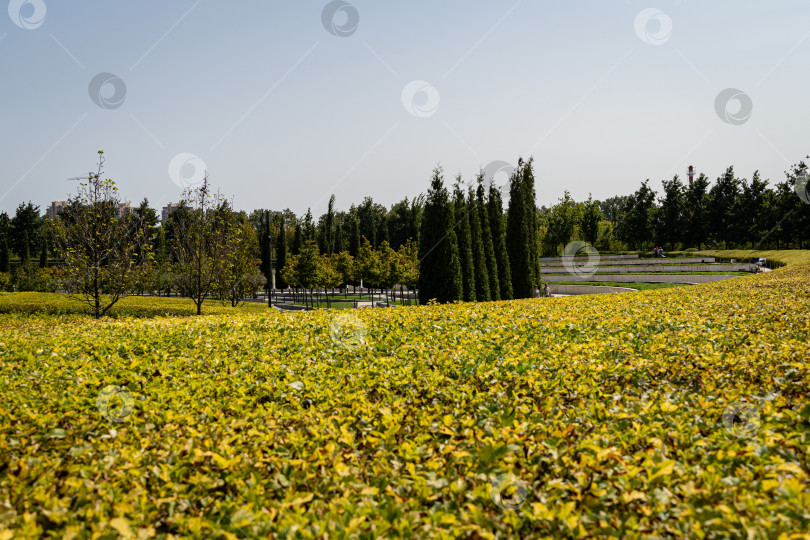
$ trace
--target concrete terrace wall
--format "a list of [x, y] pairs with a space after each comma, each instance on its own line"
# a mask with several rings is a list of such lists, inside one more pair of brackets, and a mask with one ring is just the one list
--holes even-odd
[[559, 275], [544, 275], [544, 281], [556, 281], [575, 282], [579, 281], [594, 282], [642, 283], [683, 283], [694, 284], [714, 282], [737, 277], [728, 275], [690, 275], [686, 274], [676, 275], [656, 275], [652, 274], [642, 275], [603, 275], [579, 276], [568, 274], [563, 274]]
[[[715, 263], [715, 257], [705, 257], [701, 258], [680, 258], [676, 259], [672, 258], [658, 259], [618, 260], [599, 260], [599, 266], [639, 265], [657, 265], [680, 264], [698, 264]], [[562, 261], [551, 261], [549, 262], [541, 262], [540, 267], [563, 267]], [[588, 259], [576, 259], [574, 263], [586, 263]]]
[[[567, 260], [586, 260], [589, 258], [586, 256], [582, 256], [580, 257], [548, 257], [538, 259], [542, 262], [549, 262]], [[604, 260], [619, 259], [638, 259], [640, 255], [636, 254], [630, 255], [602, 255], [600, 258]]]
[[636, 289], [608, 286], [578, 285], [566, 285], [550, 284], [549, 287], [551, 294], [577, 295], [588, 294], [601, 294], [612, 293], [637, 292]]
[[289, 304], [273, 304], [273, 308], [279, 311], [307, 311], [309, 310], [306, 306]]
[[[623, 273], [642, 272], [646, 273], [667, 272], [727, 272], [750, 271], [754, 268], [752, 264], [717, 264], [715, 265], [682, 265], [666, 266], [662, 265], [656, 266], [619, 266], [599, 267], [594, 270], [599, 273]], [[568, 271], [563, 267], [546, 267], [541, 269], [541, 274], [554, 274], [565, 273]]]

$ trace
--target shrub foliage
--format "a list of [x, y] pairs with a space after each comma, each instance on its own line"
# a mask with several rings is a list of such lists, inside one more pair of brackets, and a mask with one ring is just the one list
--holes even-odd
[[[176, 319], [80, 320], [74, 317], [0, 315], [0, 467], [0, 537], [101, 536], [246, 538], [265, 537], [672, 537], [785, 537], [810, 528], [810, 483], [808, 449], [810, 371], [806, 363], [810, 290], [810, 265], [798, 264], [761, 274], [708, 285], [618, 295], [369, 310], [350, 315], [329, 312], [240, 314]], [[509, 474], [523, 483], [523, 495], [507, 494], [515, 504], [498, 506], [494, 486]]]

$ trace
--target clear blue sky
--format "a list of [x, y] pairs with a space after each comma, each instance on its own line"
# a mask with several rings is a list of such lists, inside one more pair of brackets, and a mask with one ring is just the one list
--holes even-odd
[[[212, 182], [241, 209], [265, 207], [322, 213], [331, 192], [342, 210], [368, 195], [386, 205], [426, 190], [434, 164], [442, 163], [448, 179], [460, 171], [468, 181], [489, 162], [535, 156], [539, 204], [552, 204], [567, 188], [577, 200], [631, 193], [647, 177], [658, 191], [661, 179], [684, 173], [690, 162], [714, 179], [730, 164], [746, 179], [757, 169], [774, 183], [783, 180], [786, 167], [810, 154], [810, 70], [810, 3], [802, 0], [767, 2], [673, 0], [654, 3], [629, 0], [484, 2], [462, 0], [391, 2], [355, 0], [334, 15], [337, 28], [350, 26], [353, 6], [360, 22], [345, 38], [330, 34], [321, 20], [326, 1], [237, 1], [191, 0], [120, 2], [93, 0], [71, 2], [11, 0], [15, 21], [0, 9], [0, 99], [2, 103], [0, 211], [12, 212], [19, 202], [30, 200], [43, 207], [76, 189], [67, 179], [91, 171], [99, 148], [107, 152], [107, 173], [134, 204], [147, 196], [155, 208], [179, 200], [181, 189], [170, 179], [169, 164], [178, 153], [195, 154], [207, 165]], [[716, 96], [728, 87], [749, 95], [754, 110], [740, 125], [722, 121], [715, 109]], [[102, 99], [124, 99], [103, 109], [89, 97], [89, 83], [98, 73], [114, 73], [127, 87], [118, 97], [112, 84], [101, 87]], [[413, 116], [403, 104], [402, 90], [416, 79], [433, 86], [404, 102], [425, 117]], [[185, 165], [181, 174], [192, 177], [193, 165]], [[735, 100], [727, 111], [737, 115]]]

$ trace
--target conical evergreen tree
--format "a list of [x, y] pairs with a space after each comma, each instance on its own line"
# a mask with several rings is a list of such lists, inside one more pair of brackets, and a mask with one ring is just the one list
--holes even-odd
[[292, 255], [296, 255], [300, 254], [302, 246], [303, 246], [302, 231], [300, 224], [296, 223], [295, 227], [293, 240], [291, 248]]
[[377, 247], [381, 246], [385, 242], [390, 244], [390, 240], [389, 223], [388, 216], [384, 216], [380, 221], [376, 237], [379, 243]]
[[269, 222], [269, 211], [263, 214], [258, 237], [260, 249], [260, 255], [261, 261], [260, 270], [267, 280], [268, 286], [269, 288], [271, 282], [269, 277], [271, 272], [270, 265], [270, 242], [269, 238], [270, 233]]
[[334, 243], [334, 253], [340, 253], [347, 250], [348, 247], [346, 239], [345, 228], [343, 224], [339, 223], [335, 226]]
[[313, 220], [313, 218], [310, 207], [308, 209], [304, 219], [303, 236], [304, 241], [316, 241], [315, 226]]
[[465, 200], [465, 196], [461, 186], [461, 176], [456, 177], [456, 183], [454, 189], [454, 213], [456, 220], [456, 229], [462, 275], [463, 293], [463, 300], [472, 302], [476, 300], [476, 293], [473, 252], [471, 240], [469, 213], [468, 207]]
[[542, 277], [540, 270], [539, 257], [538, 224], [535, 183], [533, 168], [533, 157], [530, 157], [523, 165], [523, 176], [524, 198], [528, 220], [527, 240], [528, 242], [528, 257], [530, 276], [530, 281], [534, 284], [540, 285]]
[[[373, 248], [375, 249], [378, 247], [377, 240], [377, 223], [375, 215], [372, 210], [368, 218], [369, 220], [368, 231], [370, 235], [369, 241], [370, 241]], [[365, 236], [361, 234], [361, 237], [365, 237]]]
[[532, 286], [528, 263], [528, 243], [527, 234], [528, 228], [524, 195], [522, 183], [522, 162], [517, 166], [510, 179], [510, 196], [506, 229], [506, 243], [511, 271], [514, 298], [527, 298], [531, 296]]
[[287, 263], [287, 252], [286, 229], [285, 219], [282, 215], [279, 225], [279, 233], [276, 242], [276, 249], [275, 266], [277, 270], [276, 273], [276, 287], [279, 289], [284, 289], [288, 287], [282, 276], [281, 271]]
[[334, 229], [335, 215], [334, 207], [335, 203], [335, 197], [333, 193], [330, 198], [324, 226], [325, 228], [325, 253], [331, 256], [335, 247]]
[[408, 231], [409, 237], [415, 241], [418, 239], [419, 231], [419, 221], [421, 214], [423, 201], [421, 195], [419, 198], [415, 198], [411, 203], [410, 210], [408, 216]]
[[[272, 287], [273, 281], [272, 274], [273, 276], [273, 263], [272, 258], [273, 243], [270, 238], [271, 234], [271, 214], [267, 210], [265, 218], [265, 227], [263, 235], [262, 244], [266, 244], [265, 251], [266, 260], [265, 263], [266, 271], [264, 274], [267, 281], [268, 287]], [[278, 238], [275, 238], [276, 242], [278, 242]]]
[[423, 216], [420, 227], [419, 260], [420, 258], [419, 297], [420, 303], [424, 304], [433, 299], [444, 303], [462, 299], [463, 287], [457, 240], [454, 225], [453, 207], [450, 202], [447, 190], [444, 185], [441, 166], [434, 169], [430, 190], [427, 195]]
[[0, 244], [0, 272], [6, 273], [10, 273], [10, 254], [7, 239], [3, 238]]
[[477, 204], [472, 187], [468, 187], [468, 199], [469, 217], [473, 258], [475, 270], [474, 269], [475, 281], [476, 297], [478, 301], [490, 301], [491, 297], [489, 283], [489, 278], [485, 255], [483, 238]]
[[532, 163], [531, 158], [527, 163], [520, 159], [517, 167], [510, 180], [510, 199], [507, 217], [506, 240], [510, 263], [514, 298], [530, 298], [535, 284], [539, 285], [540, 274], [539, 270], [538, 249], [536, 235], [536, 209]]
[[513, 299], [513, 292], [511, 280], [511, 269], [506, 244], [506, 240], [503, 211], [503, 206], [501, 193], [497, 187], [491, 183], [489, 187], [489, 192], [487, 208], [489, 216], [489, 222], [493, 239], [493, 244], [497, 269], [498, 281], [501, 300]]
[[477, 181], [476, 198], [476, 208], [481, 226], [481, 235], [489, 280], [490, 296], [492, 300], [501, 300], [497, 264], [495, 256], [493, 240], [489, 223], [489, 215], [487, 206], [485, 202], [483, 182], [484, 176], [482, 171], [478, 177]]
[[361, 243], [360, 242], [359, 219], [354, 215], [350, 215], [350, 227], [349, 248], [349, 252], [351, 256], [356, 258], [359, 252]]

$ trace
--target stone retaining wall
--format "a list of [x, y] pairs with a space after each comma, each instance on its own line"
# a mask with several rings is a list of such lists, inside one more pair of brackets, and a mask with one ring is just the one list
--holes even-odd
[[306, 311], [311, 310], [305, 306], [298, 305], [292, 304], [273, 304], [273, 308], [280, 311]]
[[602, 282], [635, 283], [676, 283], [693, 284], [715, 282], [740, 276], [722, 275], [691, 275], [687, 274], [675, 275], [657, 275], [653, 274], [637, 275], [607, 275], [577, 276], [569, 274], [561, 275], [543, 275], [543, 281], [556, 281], [575, 282], [579, 281]]
[[[600, 258], [605, 260], [618, 259], [638, 259], [640, 255], [636, 254], [629, 255], [601, 255]], [[541, 257], [539, 260], [542, 262], [563, 261], [563, 257]], [[586, 260], [589, 258], [586, 256], [582, 256], [580, 257], [565, 257], [564, 259], [569, 260]]]
[[606, 286], [580, 285], [568, 285], [550, 284], [549, 287], [551, 294], [577, 295], [588, 294], [624, 293], [625, 292], [637, 292], [636, 289], [620, 287]]
[[[673, 264], [699, 264], [716, 263], [715, 257], [704, 257], [702, 258], [676, 258], [624, 260], [604, 260], [600, 259], [599, 266], [639, 265], [649, 265], [653, 266]], [[563, 267], [563, 263], [560, 261], [540, 262], [540, 267]], [[587, 259], [576, 259], [575, 262], [587, 262]]]
[[[672, 272], [727, 272], [750, 271], [755, 267], [750, 264], [717, 264], [715, 265], [686, 265], [664, 266], [620, 266], [598, 267], [594, 270], [599, 273], [625, 273], [640, 272], [649, 273]], [[545, 267], [540, 269], [542, 274], [556, 274], [567, 273], [567, 270], [563, 267]]]

